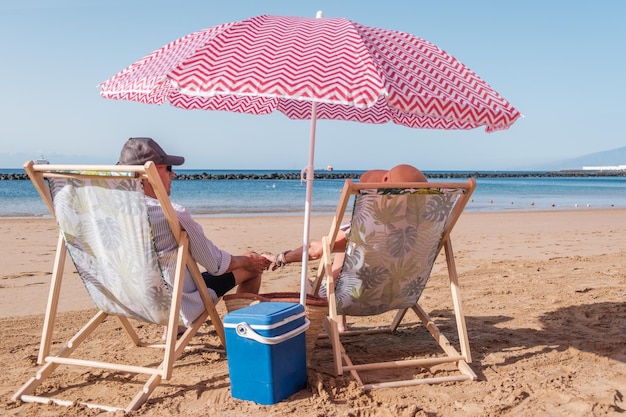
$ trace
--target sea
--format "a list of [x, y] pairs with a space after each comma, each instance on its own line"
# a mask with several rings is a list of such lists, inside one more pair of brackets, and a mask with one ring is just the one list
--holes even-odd
[[[491, 171], [486, 175], [476, 176], [477, 187], [465, 210], [467, 212], [498, 212], [552, 210], [573, 210], [626, 208], [626, 177], [608, 176], [557, 176], [525, 175], [521, 172]], [[194, 180], [173, 180], [171, 200], [184, 206], [195, 216], [221, 217], [226, 216], [279, 216], [300, 215], [304, 213], [306, 184], [297, 179], [194, 179]], [[29, 180], [0, 180], [0, 217], [50, 217], [49, 212]], [[340, 178], [314, 179], [311, 215], [328, 215], [334, 213], [345, 180]], [[242, 174], [247, 178], [252, 174], [263, 177], [269, 174], [293, 174], [293, 171], [277, 170], [177, 170], [177, 174], [197, 175], [202, 174], [217, 175]], [[446, 171], [424, 171], [427, 176], [436, 174], [437, 178], [430, 181], [460, 181], [459, 176], [474, 176], [475, 172], [450, 171], [455, 178], [445, 178]], [[0, 174], [25, 173], [19, 169], [0, 169]], [[358, 175], [364, 171], [333, 171], [334, 174], [351, 174]]]

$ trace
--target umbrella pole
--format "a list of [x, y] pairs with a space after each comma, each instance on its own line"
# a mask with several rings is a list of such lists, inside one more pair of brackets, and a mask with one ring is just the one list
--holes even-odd
[[315, 142], [316, 130], [317, 108], [317, 102], [313, 102], [312, 105], [310, 137], [309, 148], [309, 160], [306, 169], [306, 188], [305, 207], [304, 220], [302, 262], [300, 297], [300, 304], [306, 305], [307, 284], [308, 258], [309, 241], [312, 193], [314, 174], [314, 162]]
[[[300, 297], [300, 304], [306, 307], [307, 281], [309, 239], [313, 181], [314, 179], [314, 163], [315, 141], [316, 131], [317, 109], [317, 102], [313, 100], [311, 110], [311, 122], [309, 148], [309, 157], [308, 164], [304, 171], [306, 170], [306, 188], [305, 205], [304, 220], [302, 262], [301, 278]], [[322, 11], [318, 11], [315, 18], [321, 18], [323, 15]]]

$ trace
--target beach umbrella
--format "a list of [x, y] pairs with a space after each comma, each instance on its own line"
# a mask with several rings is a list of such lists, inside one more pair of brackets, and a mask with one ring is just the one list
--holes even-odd
[[303, 242], [301, 300], [304, 305], [313, 179], [316, 119], [328, 119], [372, 123], [394, 123], [412, 128], [443, 129], [471, 129], [484, 127], [487, 132], [508, 129], [521, 114], [475, 73], [452, 56], [431, 43], [408, 33], [365, 26], [343, 18], [324, 18], [319, 11], [315, 18], [264, 15], [212, 27], [192, 33], [168, 44], [146, 56], [99, 85], [101, 94], [104, 98], [136, 101], [149, 104], [170, 104], [179, 108], [229, 111], [262, 115], [278, 110], [290, 118], [311, 120], [308, 165], [301, 171], [306, 184]]

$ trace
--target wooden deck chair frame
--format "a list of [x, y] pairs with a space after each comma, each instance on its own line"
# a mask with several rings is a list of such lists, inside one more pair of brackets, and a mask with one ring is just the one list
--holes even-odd
[[[323, 237], [323, 253], [312, 290], [312, 294], [317, 294], [323, 281], [327, 280], [327, 294], [329, 305], [329, 314], [324, 324], [332, 346], [335, 371], [338, 376], [349, 371], [362, 389], [367, 390], [388, 387], [395, 387], [454, 381], [477, 380], [476, 375], [468, 364], [471, 363], [471, 354], [461, 299], [460, 290], [450, 235], [454, 227], [476, 186], [475, 179], [470, 179], [466, 182], [442, 183], [354, 183], [348, 179], [345, 183], [335, 215], [332, 221], [328, 235]], [[460, 349], [459, 353], [417, 301], [411, 308], [444, 352], [441, 356], [427, 358], [400, 360], [376, 363], [354, 364], [340, 338], [357, 334], [371, 334], [396, 331], [408, 309], [398, 310], [390, 326], [362, 330], [348, 331], [340, 334], [338, 330], [338, 314], [334, 288], [335, 284], [332, 271], [333, 247], [351, 196], [367, 189], [385, 190], [390, 188], [395, 189], [431, 189], [435, 190], [456, 189], [463, 190], [449, 215], [443, 231], [437, 254], [444, 249]], [[456, 365], [457, 373], [449, 376], [367, 383], [363, 382], [360, 372], [371, 370], [390, 369], [402, 367], [430, 367], [444, 363], [452, 363]]]
[[[35, 389], [61, 365], [79, 366], [150, 375], [147, 381], [126, 407], [100, 404], [80, 403], [90, 408], [97, 408], [109, 411], [123, 410], [127, 412], [138, 409], [149, 397], [162, 380], [168, 380], [171, 376], [174, 362], [184, 351], [203, 323], [210, 318], [223, 347], [225, 343], [223, 323], [202, 278], [199, 268], [189, 252], [189, 241], [187, 233], [182, 229], [154, 163], [149, 162], [142, 166], [37, 165], [30, 161], [25, 164], [24, 168], [53, 216], [55, 212], [50, 190], [46, 182], [46, 178], [86, 178], [93, 177], [96, 171], [101, 171], [97, 178], [107, 178], [102, 172], [115, 173], [125, 172], [137, 178], [148, 180], [153, 187], [178, 244], [176, 275], [173, 287], [166, 338], [164, 343], [148, 343], [141, 341], [127, 317], [116, 315], [134, 345], [140, 347], [156, 347], [165, 349], [163, 359], [158, 365], [150, 367], [113, 363], [70, 357], [75, 350], [109, 315], [102, 311], [98, 311], [89, 322], [64, 344], [57, 354], [50, 355], [51, 346], [63, 276], [64, 265], [67, 252], [63, 236], [59, 235], [56, 251], [37, 364], [44, 365], [37, 371], [36, 376], [27, 381], [12, 397], [13, 401], [48, 403], [52, 402], [61, 405], [72, 405], [73, 401], [45, 396], [33, 395]], [[182, 293], [182, 283], [185, 273], [185, 266], [189, 269], [205, 306], [205, 311], [178, 337], [177, 332]]]

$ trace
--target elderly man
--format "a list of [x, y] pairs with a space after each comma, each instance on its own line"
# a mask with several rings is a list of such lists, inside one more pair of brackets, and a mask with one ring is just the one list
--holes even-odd
[[[206, 286], [211, 289], [220, 297], [237, 285], [237, 292], [258, 293], [261, 283], [263, 271], [269, 268], [271, 261], [259, 254], [250, 252], [235, 256], [217, 247], [211, 240], [206, 237], [202, 228], [182, 206], [172, 203], [173, 207], [182, 226], [188, 232], [191, 256], [207, 270], [202, 274]], [[184, 164], [184, 157], [169, 155], [151, 138], [140, 137], [128, 139], [121, 150], [118, 165], [142, 165], [149, 161], [154, 162], [169, 196], [171, 188], [171, 181], [175, 174], [172, 167]], [[159, 259], [163, 269], [176, 264], [177, 243], [169, 227], [159, 202], [151, 185], [146, 181], [144, 185], [148, 214], [153, 229], [155, 245], [159, 254]], [[183, 297], [181, 307], [181, 315], [186, 325], [202, 313], [204, 306], [189, 271], [187, 270], [183, 287]]]

